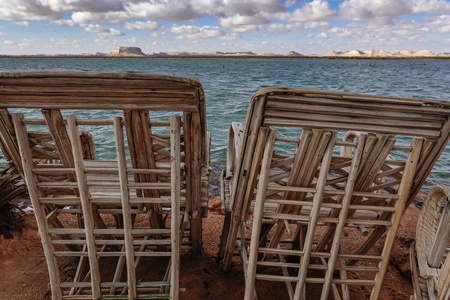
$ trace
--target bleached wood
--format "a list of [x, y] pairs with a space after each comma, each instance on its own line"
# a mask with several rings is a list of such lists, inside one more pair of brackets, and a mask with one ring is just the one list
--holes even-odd
[[398, 195], [399, 195], [399, 199], [396, 204], [396, 212], [394, 212], [393, 217], [392, 226], [389, 231], [386, 240], [382, 253], [383, 258], [379, 265], [380, 270], [377, 274], [375, 278], [376, 283], [371, 294], [371, 299], [375, 300], [379, 299], [384, 278], [388, 266], [393, 245], [397, 232], [403, 212], [407, 208], [405, 208], [413, 181], [414, 176], [418, 163], [419, 156], [422, 149], [423, 139], [414, 138], [411, 144], [413, 150], [408, 154], [407, 163], [404, 172], [402, 182], [400, 185]]
[[79, 131], [76, 122], [76, 117], [70, 114], [67, 118], [70, 141], [71, 143], [78, 186], [80, 197], [81, 205], [84, 217], [85, 234], [87, 243], [87, 253], [89, 257], [89, 261], [91, 273], [92, 295], [95, 299], [101, 297], [100, 286], [101, 281], [96, 247], [93, 233], [94, 229], [94, 221], [91, 204], [89, 202], [89, 193], [86, 180], [86, 176], [84, 172], [84, 165], [81, 153], [79, 139]]
[[303, 289], [305, 288], [305, 282], [307, 274], [307, 269], [309, 262], [312, 249], [312, 245], [314, 232], [319, 216], [320, 207], [322, 202], [323, 192], [325, 188], [326, 180], [329, 164], [330, 163], [334, 148], [334, 143], [337, 137], [337, 133], [331, 133], [331, 137], [327, 142], [326, 150], [322, 161], [322, 165], [317, 183], [317, 192], [314, 197], [313, 201], [313, 205], [311, 214], [311, 218], [309, 222], [304, 245], [304, 253], [301, 259], [301, 266], [298, 273], [298, 278], [297, 282], [294, 296], [294, 300], [300, 300], [303, 293]]
[[321, 300], [325, 300], [328, 299], [328, 295], [334, 271], [337, 261], [337, 257], [340, 245], [341, 237], [342, 236], [346, 220], [352, 197], [352, 193], [360, 165], [359, 166], [362, 155], [365, 142], [365, 135], [360, 135], [357, 140], [357, 144], [350, 168], [349, 173], [348, 179], [347, 183], [345, 187], [345, 193], [344, 197], [342, 201], [342, 207], [339, 214], [339, 220], [336, 229], [334, 233], [334, 237], [331, 246], [330, 254], [330, 258], [328, 261], [328, 268], [325, 275], [325, 282], [322, 288]]
[[32, 172], [33, 165], [33, 161], [29, 144], [26, 127], [21, 122], [24, 117], [23, 114], [13, 114], [12, 116], [17, 136], [17, 140], [21, 156], [21, 162], [24, 167], [24, 178], [27, 184], [30, 198], [32, 202], [35, 213], [37, 217], [38, 229], [43, 247], [49, 273], [51, 292], [52, 290], [52, 299], [58, 300], [63, 296], [59, 285], [61, 280], [59, 274], [58, 265], [54, 255], [55, 251], [51, 243], [51, 238], [49, 232], [49, 228], [46, 220], [46, 216], [44, 208], [39, 202], [39, 198], [41, 195], [37, 186], [35, 176]]
[[124, 140], [122, 121], [122, 118], [118, 117], [113, 117], [114, 127], [114, 132], [116, 147], [116, 151], [118, 162], [118, 166], [120, 183], [121, 201], [123, 213], [124, 234], [127, 271], [128, 293], [129, 299], [133, 299], [137, 296], [136, 285], [136, 277], [134, 251], [132, 231], [133, 226], [131, 217], [130, 204], [129, 202], [130, 198], [128, 187], [128, 182], [126, 166], [126, 158]]
[[180, 238], [179, 234], [180, 230], [180, 174], [180, 127], [181, 122], [180, 117], [171, 116], [170, 119], [171, 124], [170, 128], [171, 140], [171, 202], [171, 258], [170, 276], [171, 286], [170, 290], [171, 298], [176, 300], [179, 299], [179, 284], [180, 262]]
[[276, 133], [276, 131], [272, 130], [269, 133], [265, 147], [261, 169], [261, 172], [256, 199], [256, 205], [254, 213], [255, 215], [252, 229], [252, 233], [247, 271], [246, 285], [244, 299], [249, 300], [253, 300], [254, 287], [256, 275], [256, 265], [259, 245], [259, 232], [261, 228], [264, 205], [265, 193], [268, 182], [268, 178], [272, 156]]

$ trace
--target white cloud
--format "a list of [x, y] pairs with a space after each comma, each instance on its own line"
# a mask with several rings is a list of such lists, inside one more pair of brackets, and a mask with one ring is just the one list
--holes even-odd
[[[98, 0], [94, 1], [86, 0], [2, 0], [0, 6], [0, 19], [13, 21], [14, 20], [59, 20], [64, 13], [83, 11], [98, 12], [119, 11], [124, 9], [124, 2], [120, 0]], [[138, 2], [142, 0], [134, 0]]]
[[84, 30], [88, 32], [97, 33], [101, 39], [105, 38], [108, 36], [122, 36], [125, 34], [120, 31], [116, 29], [112, 28], [107, 28], [97, 24], [90, 24], [86, 26], [85, 25]]
[[328, 2], [324, 0], [314, 0], [310, 2], [305, 2], [301, 8], [297, 9], [292, 12], [285, 12], [272, 15], [277, 19], [285, 21], [294, 22], [301, 22], [318, 21], [325, 20], [335, 15], [336, 13], [330, 6]]
[[23, 39], [22, 42], [18, 43], [19, 48], [21, 49], [25, 48], [29, 48], [34, 44], [35, 40], [33, 39]]
[[127, 39], [127, 42], [131, 44], [140, 44], [145, 43], [145, 40], [143, 39], [139, 39], [132, 37], [134, 38], [131, 38]]
[[226, 40], [237, 40], [241, 38], [241, 35], [237, 33], [232, 33], [231, 35], [227, 35], [220, 37], [219, 38], [219, 39]]
[[16, 42], [11, 40], [6, 40], [2, 42], [6, 45], [12, 45], [16, 44]]
[[269, 17], [259, 13], [260, 14], [252, 15], [243, 15], [237, 14], [220, 18], [220, 25], [227, 28], [231, 28], [240, 26], [245, 25], [255, 25], [268, 24], [270, 21]]
[[85, 24], [94, 22], [103, 23], [118, 23], [125, 20], [130, 20], [134, 18], [125, 11], [118, 11], [103, 13], [98, 13], [87, 11], [82, 12], [75, 12], [71, 15], [71, 19], [76, 23]]
[[322, 32], [316, 36], [319, 38], [324, 39], [328, 39], [329, 37], [327, 33], [323, 32]]
[[425, 18], [425, 27], [429, 29], [431, 31], [437, 33], [450, 33], [450, 16], [448, 15], [440, 15], [442, 16], [433, 17], [429, 17]]
[[87, 11], [80, 11], [72, 14], [72, 20], [78, 23], [83, 23], [83, 24], [95, 22], [102, 23], [118, 23], [122, 21], [126, 21], [136, 19], [165, 20], [168, 21], [192, 21], [201, 17], [201, 12], [193, 10], [190, 1], [175, 0], [171, 1], [156, 0], [149, 2], [140, 0], [136, 0], [132, 2], [127, 2], [122, 9], [103, 12]]
[[8, 34], [7, 33], [1, 32], [0, 31], [0, 36], [4, 36]]
[[75, 40], [73, 40], [71, 41], [65, 38], [60, 39], [56, 39], [52, 37], [50, 39], [54, 44], [59, 45], [79, 45], [79, 41]]
[[361, 37], [361, 31], [359, 30], [350, 30], [345, 28], [333, 27], [328, 32], [328, 33], [333, 34], [341, 38], [356, 38]]
[[426, 13], [450, 13], [450, 2], [439, 0], [344, 0], [340, 5], [339, 15], [342, 19], [349, 20], [370, 20], [380, 18], [393, 18], [405, 15], [412, 15]]
[[54, 24], [64, 26], [68, 26], [72, 27], [76, 25], [76, 24], [73, 20], [63, 19], [58, 19], [60, 20], [56, 20], [52, 21]]
[[151, 31], [156, 30], [161, 28], [161, 27], [157, 22], [151, 21], [141, 22], [143, 21], [138, 21], [134, 22], [126, 22], [124, 26], [125, 29], [134, 30], [147, 30]]
[[257, 31], [259, 28], [259, 26], [255, 25], [242, 25], [229, 29], [233, 31], [233, 32], [240, 33], [244, 33], [248, 32]]
[[436, 0], [413, 0], [412, 12], [415, 14], [427, 13], [428, 14], [435, 14], [450, 13], [450, 4], [448, 1]]
[[29, 27], [32, 25], [29, 22], [25, 21], [16, 21], [18, 22], [13, 22], [14, 25], [19, 26], [25, 27]]
[[94, 43], [99, 46], [106, 46], [110, 47], [114, 46], [118, 44], [118, 41], [116, 40], [112, 40], [112, 41], [106, 38], [102, 38], [102, 37], [98, 39], [96, 39], [95, 38]]
[[333, 26], [328, 22], [318, 22], [314, 21], [312, 22], [308, 22], [304, 24], [304, 28], [307, 29], [321, 29], [330, 28]]
[[286, 25], [277, 23], [274, 23], [264, 27], [264, 30], [271, 32], [286, 32], [288, 29]]
[[184, 25], [179, 26], [174, 24], [170, 30], [174, 33], [180, 34], [190, 39], [205, 39], [212, 38], [221, 37], [226, 35], [224, 31], [221, 29], [217, 27], [204, 26], [202, 27], [193, 26], [189, 25], [190, 26]]

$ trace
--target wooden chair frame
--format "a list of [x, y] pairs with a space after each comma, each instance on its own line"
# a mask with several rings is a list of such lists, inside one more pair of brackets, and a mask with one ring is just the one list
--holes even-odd
[[440, 300], [449, 299], [450, 295], [450, 258], [449, 254], [450, 250], [450, 188], [436, 184], [429, 192], [421, 210], [417, 224], [416, 239], [410, 250], [411, 260], [412, 277], [414, 286], [414, 298], [417, 300]]
[[[284, 281], [291, 299], [300, 299], [305, 296], [305, 283], [323, 284], [321, 298], [326, 300], [330, 291], [336, 299], [348, 299], [348, 285], [362, 285], [373, 286], [371, 299], [379, 299], [382, 285], [396, 233], [405, 208], [411, 203], [447, 144], [450, 136], [450, 104], [446, 101], [369, 96], [314, 90], [290, 88], [266, 88], [256, 93], [250, 103], [241, 142], [229, 141], [229, 147], [234, 147], [232, 153], [240, 153], [235, 160], [227, 164], [227, 171], [223, 171], [224, 185], [232, 178], [232, 184], [224, 193], [224, 209], [226, 213], [219, 254], [224, 271], [230, 268], [237, 241], [239, 250], [246, 252], [249, 246], [249, 258], [243, 257], [246, 274], [246, 299], [254, 299], [254, 279]], [[349, 251], [343, 248], [343, 238], [356, 232], [367, 238], [357, 251]], [[381, 256], [369, 255], [368, 251], [387, 230], [387, 239]], [[371, 272], [372, 278], [359, 280], [347, 278], [347, 272]], [[257, 274], [260, 267], [281, 269], [281, 275]], [[285, 127], [301, 129], [300, 137], [285, 136]], [[396, 146], [396, 137], [407, 136], [412, 144]], [[379, 267], [354, 266], [363, 259], [373, 261]], [[293, 143], [295, 147], [288, 156], [278, 151]], [[238, 233], [245, 223], [251, 230], [250, 244], [246, 233]], [[336, 131], [359, 131], [341, 139]], [[238, 126], [234, 125], [230, 136], [236, 138]], [[270, 260], [271, 256], [277, 256], [278, 263]], [[293, 256], [302, 263], [291, 263]], [[395, 153], [400, 158], [395, 160], [390, 156]], [[324, 272], [311, 277], [310, 272]], [[335, 270], [340, 274], [336, 279]], [[284, 132], [277, 135], [276, 130]]]
[[[32, 71], [4, 71], [0, 76], [2, 87], [0, 94], [0, 145], [6, 158], [14, 162], [27, 183], [35, 212], [48, 265], [53, 299], [101, 299], [112, 298], [147, 299], [153, 297], [178, 299], [179, 293], [180, 250], [190, 250], [197, 254], [201, 253], [201, 218], [207, 213], [210, 137], [206, 130], [204, 92], [200, 83], [194, 79], [161, 74], [126, 72], [102, 72], [63, 70]], [[97, 160], [93, 139], [88, 132], [80, 131], [79, 126], [101, 126], [112, 132], [115, 140], [116, 161]], [[157, 282], [137, 282], [136, 269], [143, 257], [169, 257], [170, 261], [165, 275]], [[72, 282], [61, 282], [57, 257], [79, 257], [79, 264]], [[80, 110], [106, 110], [111, 112], [106, 119], [79, 119], [74, 113]], [[112, 279], [108, 274], [102, 274], [100, 257], [116, 257], [117, 265]], [[9, 114], [15, 109], [41, 109], [43, 118], [27, 118], [21, 113]], [[151, 111], [168, 111], [171, 119], [157, 121], [149, 119]], [[76, 215], [75, 221], [68, 225], [58, 217]], [[62, 109], [72, 110], [67, 119], [62, 116]], [[126, 264], [126, 282], [120, 281]], [[46, 131], [31, 130], [36, 126], [46, 127]], [[117, 116], [116, 111], [123, 111], [123, 118]], [[168, 133], [154, 133], [163, 129]], [[125, 148], [125, 135], [128, 144]]]
[[[204, 90], [200, 82], [192, 78], [155, 73], [63, 70], [18, 70], [0, 72], [0, 82], [2, 86], [0, 93], [0, 146], [6, 159], [13, 160], [21, 173], [20, 158], [12, 124], [8, 109], [41, 109], [48, 122], [61, 122], [56, 119], [61, 118], [55, 110], [67, 109], [76, 110], [96, 110], [123, 111], [127, 122], [139, 123], [146, 122], [149, 126], [158, 122], [147, 120], [150, 116], [144, 111], [159, 111], [178, 112], [182, 114], [182, 126], [184, 134], [186, 176], [187, 180], [185, 184], [187, 194], [186, 209], [189, 215], [193, 254], [201, 254], [202, 244], [202, 216], [206, 218], [209, 187], [210, 155], [210, 136], [206, 127], [206, 114]], [[135, 133], [137, 143], [141, 140], [139, 136], [145, 133], [141, 130], [147, 130], [145, 126]], [[146, 156], [145, 150], [143, 153], [136, 152], [138, 157]], [[128, 139], [135, 139], [130, 131]], [[50, 133], [53, 139], [57, 130]], [[148, 156], [151, 162], [151, 151]], [[140, 115], [139, 110], [145, 115]]]

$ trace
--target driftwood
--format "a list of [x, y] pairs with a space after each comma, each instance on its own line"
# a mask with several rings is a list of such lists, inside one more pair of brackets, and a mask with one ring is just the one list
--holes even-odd
[[[53, 299], [146, 298], [179, 298], [180, 251], [201, 252], [201, 220], [207, 210], [209, 166], [209, 136], [206, 132], [204, 93], [200, 82], [189, 78], [158, 74], [125, 72], [102, 72], [49, 70], [4, 72], [0, 74], [1, 89], [0, 94], [0, 145], [7, 158], [15, 163], [26, 182], [35, 212], [48, 266]], [[89, 133], [78, 128], [85, 125], [100, 127], [114, 137], [115, 159], [99, 161], [95, 148], [95, 140]], [[158, 281], [142, 282], [135, 275], [143, 257], [167, 257], [167, 272]], [[71, 282], [61, 282], [57, 257], [76, 257], [79, 264]], [[103, 119], [83, 119], [73, 113], [63, 117], [61, 109], [105, 110]], [[9, 114], [8, 108], [39, 108], [43, 118], [29, 117], [20, 113]], [[114, 274], [105, 274], [101, 267], [102, 257], [116, 257], [116, 269]], [[169, 111], [169, 116], [159, 120], [152, 120], [152, 111]], [[47, 130], [36, 132], [34, 126], [44, 126]], [[123, 117], [117, 116], [117, 111], [123, 111]]]
[[[372, 287], [371, 299], [379, 299], [382, 285], [397, 230], [404, 211], [414, 198], [450, 139], [450, 104], [445, 101], [368, 96], [325, 91], [289, 88], [268, 88], [255, 93], [250, 104], [243, 133], [236, 124], [231, 127], [229, 146], [231, 160], [223, 174], [223, 205], [226, 215], [219, 252], [222, 269], [229, 270], [235, 250], [250, 254], [243, 259], [246, 270], [246, 300], [255, 297], [254, 280], [283, 281], [292, 300], [305, 298], [305, 284], [321, 284], [321, 299], [327, 299], [330, 292], [335, 299], [348, 299], [350, 285], [361, 285]], [[387, 239], [381, 255], [369, 255], [369, 250], [385, 232]], [[361, 242], [357, 250], [346, 250], [344, 240], [360, 234]], [[397, 139], [409, 141], [409, 145], [398, 145]], [[246, 233], [239, 229], [244, 225], [250, 230]], [[346, 136], [342, 131], [350, 131]], [[242, 135], [241, 141], [235, 140]]]

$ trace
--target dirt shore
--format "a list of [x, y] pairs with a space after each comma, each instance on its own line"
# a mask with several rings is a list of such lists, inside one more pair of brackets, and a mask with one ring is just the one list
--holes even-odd
[[[27, 212], [22, 232], [13, 232], [14, 239], [5, 239], [2, 235], [0, 239], [0, 299], [50, 299], [49, 281], [46, 264], [33, 212]], [[187, 289], [181, 295], [183, 299], [242, 299], [244, 292], [244, 278], [242, 267], [237, 264], [228, 274], [221, 271], [216, 263], [219, 240], [224, 216], [220, 214], [218, 204], [220, 199], [212, 199], [210, 203], [210, 212], [208, 218], [204, 219], [203, 237], [204, 241], [204, 255], [200, 258], [194, 258], [187, 254], [182, 257], [181, 281], [180, 286]], [[384, 285], [381, 299], [407, 300], [413, 292], [409, 269], [409, 260], [408, 253], [410, 245], [415, 236], [415, 226], [419, 211], [416, 207], [410, 206], [404, 215]], [[257, 282], [258, 299], [284, 299], [288, 298], [284, 284], [267, 282]], [[368, 288], [361, 287], [351, 290], [352, 299], [369, 299], [370, 292]], [[63, 278], [72, 272], [77, 267], [72, 260], [63, 260], [60, 265]], [[316, 289], [310, 286], [307, 290], [308, 299], [315, 299]], [[372, 250], [376, 253], [381, 253], [383, 240], [380, 240]], [[155, 269], [154, 261], [143, 264], [144, 269], [148, 268]]]

